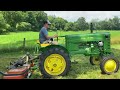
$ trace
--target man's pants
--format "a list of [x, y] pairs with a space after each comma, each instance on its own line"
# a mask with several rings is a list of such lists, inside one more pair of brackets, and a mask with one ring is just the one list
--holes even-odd
[[44, 44], [48, 44], [57, 45], [59, 43], [56, 41], [47, 40], [42, 43]]

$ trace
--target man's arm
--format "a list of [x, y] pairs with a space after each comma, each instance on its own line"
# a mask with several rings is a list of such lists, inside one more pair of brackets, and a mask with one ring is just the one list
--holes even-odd
[[45, 31], [43, 32], [45, 37], [46, 37], [46, 39], [54, 38], [58, 37], [58, 35], [50, 36], [48, 34], [47, 30], [43, 30]]
[[57, 36], [58, 35], [50, 36], [46, 35], [44, 36], [48, 39], [52, 38], [56, 38]]

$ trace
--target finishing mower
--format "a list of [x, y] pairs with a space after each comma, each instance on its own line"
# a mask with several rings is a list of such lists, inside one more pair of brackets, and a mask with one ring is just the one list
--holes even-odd
[[89, 60], [92, 65], [96, 65], [96, 64], [100, 65], [100, 70], [101, 68], [102, 73], [106, 74], [110, 74], [115, 73], [118, 71], [119, 67], [119, 61], [115, 58], [113, 52], [112, 54], [111, 49], [110, 38], [111, 40], [110, 33], [108, 32], [99, 32], [93, 33], [92, 24], [91, 22], [91, 33], [85, 34], [70, 35], [60, 36], [65, 38], [65, 46], [60, 45], [42, 44], [39, 43], [39, 41], [38, 39], [37, 45], [35, 49], [35, 51], [37, 55], [37, 57], [33, 59], [34, 58], [28, 60], [33, 61], [36, 59], [39, 59], [38, 64], [40, 70], [42, 74], [46, 77], [52, 77], [62, 75], [62, 76], [67, 74], [68, 73], [71, 66], [70, 55], [78, 54], [82, 54], [86, 56], [90, 56]]
[[[8, 67], [7, 68], [7, 72], [3, 73], [4, 72], [0, 72], [0, 74], [4, 75], [1, 77], [4, 79], [21, 79], [30, 78], [30, 76], [31, 76], [33, 71], [36, 65], [35, 60], [34, 62], [32, 61], [36, 59], [36, 57], [32, 58], [34, 57], [30, 54], [28, 52], [27, 54], [20, 58], [16, 61], [14, 62], [10, 62], [10, 66]], [[34, 65], [34, 68], [33, 67]]]

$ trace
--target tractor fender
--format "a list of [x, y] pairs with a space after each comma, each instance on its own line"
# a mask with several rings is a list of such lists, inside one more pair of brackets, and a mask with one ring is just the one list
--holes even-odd
[[58, 45], [50, 45], [46, 47], [45, 47], [43, 51], [48, 50], [50, 48], [55, 47], [60, 48], [64, 50], [69, 54], [69, 52], [64, 46]]

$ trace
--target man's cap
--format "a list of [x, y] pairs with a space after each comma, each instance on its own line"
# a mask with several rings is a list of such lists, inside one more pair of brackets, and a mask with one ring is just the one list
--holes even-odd
[[44, 21], [44, 24], [48, 23], [46, 24], [50, 25], [51, 25], [51, 24], [49, 20], [48, 20]]
[[50, 26], [51, 24], [48, 19], [47, 22]]

